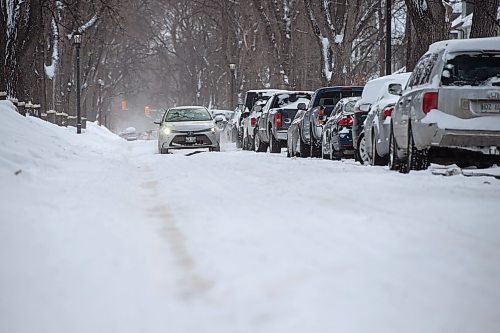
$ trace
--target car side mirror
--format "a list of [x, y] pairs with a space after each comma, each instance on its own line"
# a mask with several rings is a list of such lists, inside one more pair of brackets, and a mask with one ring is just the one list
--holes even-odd
[[255, 112], [259, 112], [262, 111], [262, 106], [258, 105], [256, 105], [255, 107], [254, 105], [254, 110]]
[[299, 103], [297, 106], [298, 110], [306, 110], [307, 108], [306, 104], [304, 103]]

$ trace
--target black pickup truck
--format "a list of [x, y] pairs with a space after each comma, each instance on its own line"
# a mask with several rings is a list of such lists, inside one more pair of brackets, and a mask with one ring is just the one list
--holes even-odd
[[[301, 121], [300, 128], [301, 151], [309, 151], [309, 154], [305, 154], [301, 153], [301, 157], [321, 157], [321, 153], [322, 133], [323, 125], [330, 115], [333, 109], [339, 100], [346, 97], [354, 97], [361, 96], [363, 90], [363, 86], [336, 86], [321, 88], [315, 91], [308, 108], [306, 115]], [[323, 115], [320, 115], [320, 106], [324, 106]]]
[[277, 93], [271, 96], [267, 103], [262, 110], [262, 114], [259, 119], [256, 130], [256, 134], [254, 137], [255, 142], [254, 146], [256, 152], [265, 152], [268, 146], [271, 153], [280, 153], [282, 147], [286, 147], [287, 141], [287, 131], [298, 110], [298, 106], [301, 102], [309, 105], [313, 92], [286, 91]]

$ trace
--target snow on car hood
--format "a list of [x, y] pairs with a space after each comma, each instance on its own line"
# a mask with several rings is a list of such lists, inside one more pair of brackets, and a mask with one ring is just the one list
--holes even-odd
[[195, 131], [209, 129], [213, 127], [215, 123], [211, 120], [208, 121], [197, 121], [175, 122], [166, 122], [161, 126], [164, 127], [168, 127], [175, 130], [180, 131]]

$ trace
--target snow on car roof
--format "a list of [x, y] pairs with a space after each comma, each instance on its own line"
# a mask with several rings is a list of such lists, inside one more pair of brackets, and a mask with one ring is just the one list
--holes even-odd
[[400, 82], [397, 80], [402, 80], [406, 79], [407, 81], [411, 74], [411, 72], [405, 73], [393, 74], [384, 76], [371, 80], [367, 82], [363, 91], [361, 99], [358, 103], [364, 103], [373, 104], [377, 99], [381, 88], [386, 82], [393, 81]]
[[445, 49], [449, 52], [454, 52], [474, 50], [496, 50], [500, 51], [500, 37], [491, 37], [487, 38], [475, 38], [471, 39], [451, 40], [445, 40], [437, 42], [431, 44], [429, 48], [429, 52], [435, 53], [442, 49]]

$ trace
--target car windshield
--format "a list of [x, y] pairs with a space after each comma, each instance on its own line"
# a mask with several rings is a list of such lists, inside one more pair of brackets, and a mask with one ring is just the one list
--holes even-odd
[[204, 108], [187, 108], [185, 109], [172, 109], [168, 111], [165, 121], [168, 122], [173, 122], [194, 121], [207, 121], [212, 119], [209, 112]]
[[298, 108], [298, 104], [303, 103], [307, 105], [309, 104], [312, 95], [308, 94], [288, 93], [284, 93], [279, 95], [278, 95], [273, 104], [271, 108], [285, 108], [296, 109]]
[[449, 60], [445, 66], [442, 75], [442, 84], [446, 86], [457, 86], [470, 85], [474, 86], [483, 85], [500, 85], [500, 54], [482, 53], [476, 53], [472, 54], [460, 54]]

